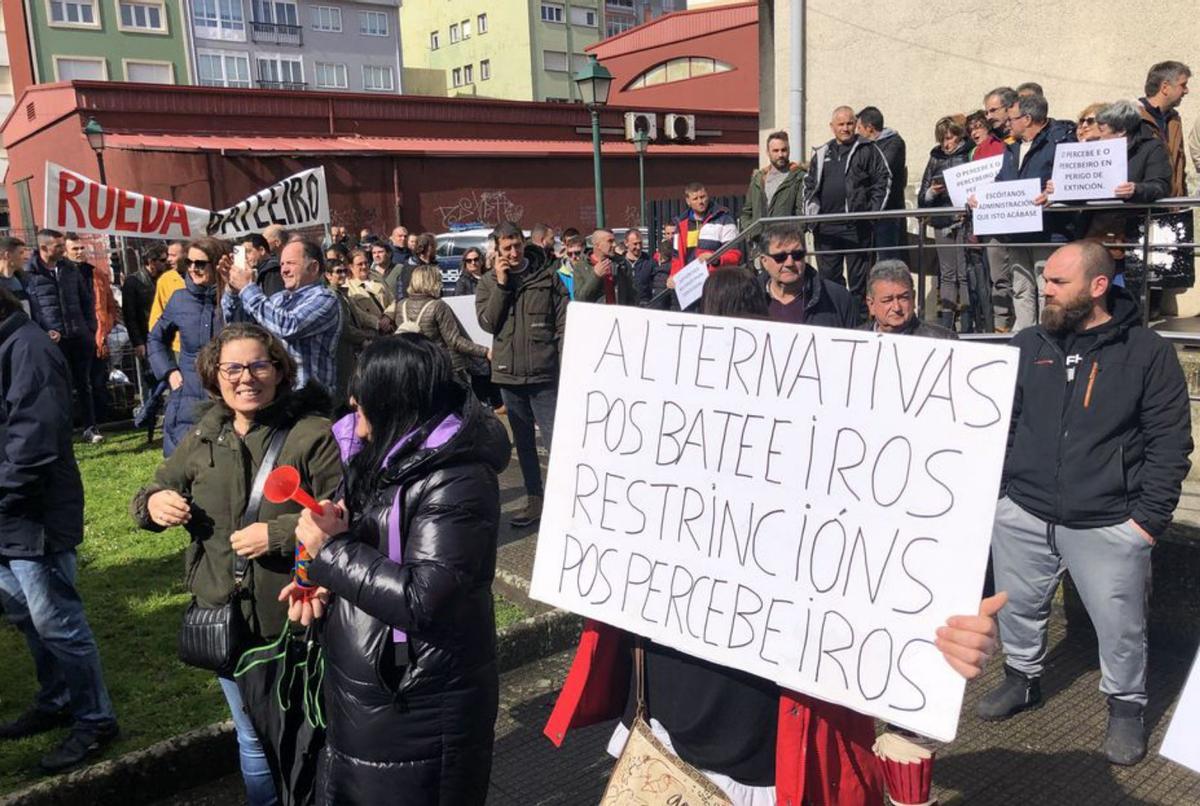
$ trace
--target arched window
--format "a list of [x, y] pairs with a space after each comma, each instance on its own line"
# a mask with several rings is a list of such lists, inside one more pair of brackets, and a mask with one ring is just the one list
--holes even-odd
[[689, 79], [733, 70], [732, 65], [709, 57], [680, 57], [656, 65], [633, 79], [624, 89], [631, 90]]

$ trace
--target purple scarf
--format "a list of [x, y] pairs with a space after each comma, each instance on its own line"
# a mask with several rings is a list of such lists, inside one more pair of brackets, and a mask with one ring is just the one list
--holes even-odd
[[[357, 413], [351, 412], [332, 425], [332, 431], [339, 448], [343, 465], [347, 465], [365, 444], [356, 436]], [[403, 564], [403, 548], [401, 530], [401, 508], [403, 487], [398, 484], [387, 520], [388, 534], [388, 559], [398, 564]], [[435, 449], [447, 443], [461, 429], [462, 421], [456, 414], [449, 414], [437, 425], [422, 444], [422, 449]], [[417, 430], [403, 436], [387, 453], [380, 469], [386, 468], [391, 459], [405, 446]], [[402, 630], [393, 628], [393, 640], [397, 643], [406, 642], [407, 636]]]

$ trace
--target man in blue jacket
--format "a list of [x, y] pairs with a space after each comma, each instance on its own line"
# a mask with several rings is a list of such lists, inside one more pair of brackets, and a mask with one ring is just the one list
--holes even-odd
[[1142, 712], [1146, 703], [1146, 611], [1152, 547], [1169, 525], [1189, 468], [1192, 443], [1187, 385], [1175, 351], [1162, 337], [1142, 326], [1137, 302], [1127, 290], [1112, 285], [1115, 263], [1100, 244], [1081, 240], [1058, 249], [1045, 264], [1046, 302], [1040, 326], [1023, 331], [1011, 342], [1021, 350], [1009, 437], [992, 543], [996, 590], [1008, 593], [1008, 603], [998, 616], [1006, 662], [1004, 682], [980, 701], [977, 714], [985, 720], [1002, 720], [1041, 703], [1040, 679], [1046, 659], [1046, 630], [1052, 597], [1063, 572], [1069, 570], [1098, 635], [1102, 691], [1108, 697], [1109, 719], [1103, 750], [1111, 763], [1126, 765], [1139, 762], [1147, 752]]
[[66, 739], [39, 762], [45, 772], [58, 772], [77, 765], [113, 741], [119, 733], [115, 713], [103, 679], [98, 649], [75, 586], [77, 545], [82, 541], [84, 492], [71, 441], [70, 381], [66, 361], [49, 337], [23, 313], [20, 303], [5, 289], [0, 289], [0, 456], [0, 597], [7, 620], [23, 633], [32, 653], [40, 688], [33, 705], [15, 720], [0, 725], [0, 739], [20, 739], [67, 725], [73, 726]]
[[65, 243], [63, 234], [54, 230], [44, 229], [37, 232], [37, 248], [30, 256], [24, 268], [24, 281], [29, 300], [31, 318], [61, 350], [69, 366], [71, 380], [80, 406], [84, 430], [84, 441], [99, 443], [103, 438], [96, 429], [96, 416], [91, 380], [95, 349], [96, 320], [94, 294], [91, 284], [79, 271], [64, 261]]

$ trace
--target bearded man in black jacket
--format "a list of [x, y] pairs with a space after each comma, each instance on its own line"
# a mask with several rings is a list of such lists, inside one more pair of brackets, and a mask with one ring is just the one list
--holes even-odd
[[1109, 720], [1103, 750], [1112, 764], [1133, 765], [1146, 755], [1146, 739], [1142, 716], [1146, 700], [1146, 610], [1152, 546], [1168, 527], [1190, 465], [1192, 443], [1187, 385], [1173, 346], [1141, 324], [1137, 302], [1124, 288], [1113, 286], [1114, 261], [1100, 244], [1081, 240], [1058, 249], [1045, 264], [1046, 302], [1039, 326], [1022, 331], [1013, 340], [1020, 357], [1008, 447], [992, 541], [996, 590], [1008, 592], [1009, 601], [998, 617], [1006, 660], [1004, 682], [979, 702], [980, 718], [998, 721], [1041, 704], [1040, 679], [1046, 656], [1046, 627], [1054, 590], [1064, 570], [1069, 570], [1096, 629], [1101, 663], [1101, 691], [1108, 696]]

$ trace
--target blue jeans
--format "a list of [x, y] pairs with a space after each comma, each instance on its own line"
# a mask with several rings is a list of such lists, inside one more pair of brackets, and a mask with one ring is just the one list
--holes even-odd
[[239, 748], [240, 764], [249, 806], [277, 806], [278, 798], [274, 780], [264, 751], [248, 715], [244, 709], [241, 693], [235, 681], [224, 677], [218, 677], [219, 682], [230, 709], [236, 729]]
[[69, 708], [77, 728], [92, 729], [108, 727], [116, 722], [116, 716], [103, 679], [100, 659], [94, 636], [85, 615], [82, 601], [75, 587], [77, 563], [74, 549], [27, 558], [0, 558], [0, 602], [9, 621], [23, 633], [32, 655], [40, 688], [34, 704], [40, 711], [55, 712]]
[[551, 448], [552, 436], [557, 398], [557, 385], [553, 383], [501, 386], [501, 394], [507, 413], [527, 494], [531, 496], [543, 496], [543, 489], [540, 465], [536, 448], [535, 421], [540, 430], [548, 453]]

